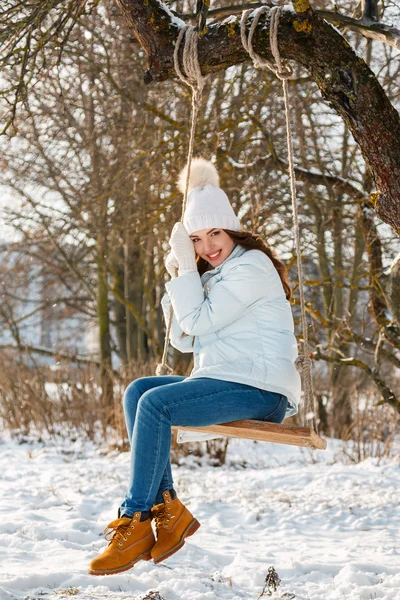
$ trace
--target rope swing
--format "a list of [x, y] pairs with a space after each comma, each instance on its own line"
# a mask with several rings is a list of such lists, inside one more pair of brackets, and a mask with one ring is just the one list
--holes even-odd
[[[296, 185], [296, 180], [294, 168], [294, 156], [292, 134], [290, 124], [290, 108], [288, 84], [287, 80], [292, 76], [293, 72], [289, 63], [281, 59], [278, 43], [278, 28], [280, 17], [283, 7], [277, 6], [270, 9], [264, 6], [257, 9], [254, 14], [254, 18], [250, 27], [248, 39], [246, 41], [246, 26], [248, 18], [252, 10], [243, 11], [241, 19], [241, 39], [244, 47], [252, 59], [254, 66], [263, 69], [268, 68], [282, 81], [285, 109], [287, 143], [293, 222], [293, 228], [295, 235], [295, 243], [298, 274], [301, 315], [301, 326], [303, 338], [303, 354], [298, 356], [295, 363], [297, 369], [302, 376], [304, 395], [304, 424], [318, 431], [315, 417], [315, 405], [312, 372], [312, 361], [310, 357], [310, 350], [308, 340], [308, 327], [305, 306], [304, 275], [301, 254], [301, 246], [297, 204]], [[253, 49], [253, 34], [263, 13], [270, 13], [270, 45], [275, 64], [259, 56]]]
[[[255, 67], [271, 70], [282, 80], [285, 108], [288, 157], [296, 253], [298, 270], [302, 333], [303, 337], [303, 354], [298, 356], [295, 363], [297, 369], [302, 375], [304, 395], [304, 427], [292, 427], [261, 421], [245, 420], [205, 427], [191, 427], [187, 429], [219, 434], [225, 436], [233, 436], [313, 448], [326, 449], [326, 441], [318, 436], [315, 416], [312, 369], [308, 339], [308, 330], [305, 306], [304, 279], [301, 251], [299, 222], [298, 218], [293, 145], [290, 122], [289, 98], [287, 81], [292, 75], [292, 69], [288, 62], [281, 59], [278, 44], [278, 27], [282, 6], [270, 8], [263, 6], [254, 11], [248, 10], [242, 13], [240, 28], [242, 44], [252, 59]], [[178, 77], [192, 89], [192, 115], [186, 174], [185, 190], [182, 207], [181, 221], [183, 221], [187, 200], [191, 164], [193, 155], [195, 132], [205, 80], [201, 73], [197, 51], [198, 31], [193, 26], [185, 26], [180, 32], [174, 49], [174, 65]], [[265, 13], [270, 14], [270, 37], [271, 51], [276, 63], [272, 63], [258, 55], [253, 49], [253, 37], [260, 18]], [[156, 367], [156, 375], [168, 375], [174, 371], [166, 363], [173, 312], [171, 307], [166, 333], [162, 362]], [[183, 53], [183, 73], [179, 64], [179, 51], [183, 39], [185, 39]], [[251, 13], [254, 15], [247, 38], [246, 31], [248, 18]]]

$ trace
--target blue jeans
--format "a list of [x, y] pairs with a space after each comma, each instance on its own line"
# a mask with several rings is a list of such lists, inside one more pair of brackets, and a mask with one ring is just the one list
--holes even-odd
[[200, 378], [188, 379], [182, 376], [156, 376], [140, 378], [132, 382], [126, 389], [123, 400], [124, 412], [131, 449], [131, 463], [129, 489], [120, 508], [120, 513], [131, 517], [135, 511], [146, 511], [151, 509], [154, 505], [163, 501], [162, 492], [173, 487], [173, 483], [170, 460], [171, 426], [203, 426], [244, 419], [262, 420], [278, 423], [283, 421], [287, 405], [287, 398], [281, 394], [262, 390], [248, 385], [209, 378]]

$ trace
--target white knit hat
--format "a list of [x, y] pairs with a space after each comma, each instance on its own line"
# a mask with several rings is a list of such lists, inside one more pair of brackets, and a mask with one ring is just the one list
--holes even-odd
[[[239, 219], [235, 214], [227, 196], [223, 190], [219, 187], [219, 177], [216, 168], [211, 162], [201, 158], [194, 158], [191, 163], [187, 204], [183, 220], [183, 224], [188, 235], [198, 230], [215, 228], [228, 229], [239, 232], [241, 228]], [[180, 190], [184, 195], [187, 173], [187, 165], [180, 174], [178, 185]]]

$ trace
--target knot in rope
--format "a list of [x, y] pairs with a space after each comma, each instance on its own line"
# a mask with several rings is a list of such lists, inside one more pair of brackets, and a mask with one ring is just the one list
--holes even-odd
[[312, 368], [312, 362], [311, 358], [302, 354], [297, 357], [295, 361], [295, 366], [298, 372], [302, 374], [310, 373]]
[[[202, 76], [198, 58], [198, 41], [199, 37], [198, 32], [195, 27], [186, 24], [180, 31], [174, 49], [174, 66], [177, 74], [181, 81], [192, 88], [193, 96], [193, 105], [198, 101], [200, 101], [205, 82], [205, 78]], [[185, 41], [183, 52], [183, 63], [184, 73], [179, 65], [179, 55], [180, 47], [184, 37]]]
[[[279, 79], [284, 80], [289, 79], [293, 74], [293, 70], [289, 63], [281, 58], [278, 45], [278, 28], [280, 16], [282, 10], [282, 6], [276, 6], [271, 9], [266, 6], [262, 6], [255, 11], [253, 20], [250, 27], [248, 37], [246, 37], [246, 28], [248, 17], [253, 12], [252, 8], [242, 13], [240, 28], [242, 45], [249, 54], [253, 61], [255, 68], [267, 68], [276, 74]], [[256, 53], [253, 47], [253, 38], [255, 30], [259, 22], [260, 17], [266, 13], [270, 15], [270, 40], [271, 52], [276, 63], [273, 63]]]
[[312, 359], [306, 355], [302, 354], [297, 357], [295, 364], [296, 368], [302, 377], [304, 392], [304, 407], [305, 421], [308, 422], [317, 432], [317, 428], [315, 416], [315, 408], [312, 371]]
[[173, 373], [173, 369], [168, 365], [165, 363], [161, 363], [157, 365], [156, 370], [156, 376], [163, 376], [170, 375]]

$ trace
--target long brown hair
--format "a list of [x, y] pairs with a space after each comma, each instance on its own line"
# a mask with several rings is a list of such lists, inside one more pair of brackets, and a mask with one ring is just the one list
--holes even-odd
[[[224, 230], [234, 242], [248, 250], [255, 249], [260, 250], [269, 257], [277, 271], [281, 280], [287, 300], [290, 300], [292, 296], [292, 292], [290, 286], [286, 267], [277, 257], [275, 253], [263, 239], [258, 235], [252, 232], [240, 231], [241, 232], [224, 229]], [[204, 259], [197, 255], [197, 265], [200, 276], [201, 275], [211, 268], [211, 265]]]

